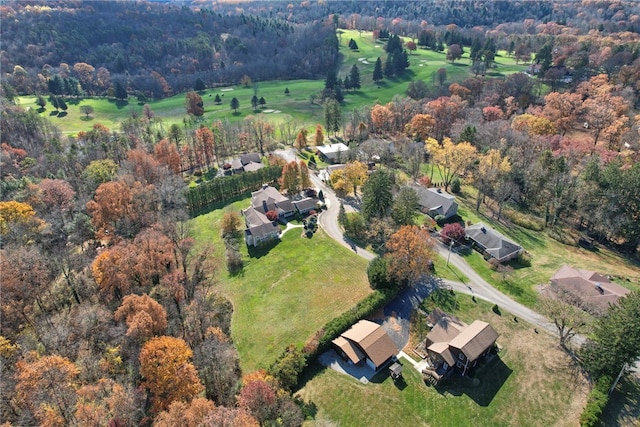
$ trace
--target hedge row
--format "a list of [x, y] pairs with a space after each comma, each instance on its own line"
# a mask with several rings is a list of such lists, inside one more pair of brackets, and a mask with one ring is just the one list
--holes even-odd
[[609, 398], [608, 392], [612, 384], [612, 379], [603, 375], [596, 383], [595, 387], [590, 392], [587, 398], [587, 402], [583, 411], [580, 417], [580, 423], [581, 427], [593, 427], [599, 424], [599, 421], [604, 409], [608, 402]]
[[204, 211], [217, 204], [230, 200], [247, 192], [257, 190], [265, 183], [270, 183], [276, 181], [281, 175], [283, 166], [273, 165], [251, 172], [246, 172], [235, 175], [220, 177], [190, 188], [187, 193], [187, 203], [191, 215], [195, 215]]

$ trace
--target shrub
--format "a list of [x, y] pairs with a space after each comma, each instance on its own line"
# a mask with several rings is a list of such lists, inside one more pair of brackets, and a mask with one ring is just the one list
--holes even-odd
[[587, 398], [587, 402], [583, 411], [580, 417], [580, 423], [581, 427], [593, 427], [599, 424], [600, 417], [609, 399], [608, 391], [612, 384], [611, 378], [603, 375], [596, 383], [595, 387], [590, 392]]
[[496, 314], [500, 316], [501, 314], [501, 312], [499, 306], [497, 304], [493, 304], [495, 305], [492, 307], [492, 311]]
[[507, 218], [512, 222], [524, 228], [535, 231], [541, 231], [545, 228], [544, 221], [538, 218], [510, 209], [505, 209], [504, 213]]
[[378, 256], [369, 262], [367, 269], [367, 274], [371, 288], [374, 289], [389, 289], [397, 286], [397, 282], [390, 277], [388, 273], [388, 262], [385, 258]]
[[423, 176], [418, 179], [420, 184], [426, 187], [431, 187], [432, 181], [431, 183], [431, 179], [427, 176]]
[[443, 226], [446, 219], [444, 215], [436, 215], [434, 219], [438, 225], [438, 226], [442, 227]]
[[277, 380], [281, 388], [289, 391], [297, 385], [300, 373], [301, 373], [308, 362], [304, 353], [297, 349], [295, 345], [291, 344], [285, 350], [274, 362], [268, 369], [268, 373]]
[[346, 214], [347, 219], [346, 224], [343, 224], [345, 231], [345, 235], [349, 238], [356, 240], [361, 240], [365, 238], [366, 225], [365, 221], [363, 217], [360, 213], [354, 212]]
[[455, 194], [456, 194], [460, 193], [461, 189], [461, 184], [460, 179], [456, 177], [457, 178], [454, 178], [451, 184], [451, 192]]
[[270, 210], [266, 212], [265, 216], [272, 222], [277, 220], [278, 218], [278, 212], [274, 210]]
[[500, 263], [497, 259], [493, 258], [491, 258], [487, 261], [490, 265], [491, 270], [496, 271], [499, 269], [501, 264]]
[[455, 223], [446, 224], [441, 231], [440, 234], [444, 243], [449, 244], [452, 240], [454, 243], [460, 243], [465, 240], [466, 235], [464, 227], [459, 223], [455, 222]]

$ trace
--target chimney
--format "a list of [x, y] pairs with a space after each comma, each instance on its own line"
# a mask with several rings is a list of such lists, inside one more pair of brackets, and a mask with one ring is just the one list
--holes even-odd
[[481, 228], [481, 231], [486, 234], [486, 229], [483, 225]]
[[266, 200], [264, 200], [262, 201], [262, 205], [265, 215], [268, 210], [268, 206]]

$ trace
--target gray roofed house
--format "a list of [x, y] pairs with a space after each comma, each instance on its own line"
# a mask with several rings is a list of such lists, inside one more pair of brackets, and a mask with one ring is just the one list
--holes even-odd
[[264, 167], [264, 166], [262, 163], [250, 162], [243, 166], [243, 170], [246, 172], [249, 172], [256, 171]]
[[443, 215], [445, 218], [449, 218], [457, 214], [458, 206], [454, 196], [438, 188], [427, 188], [420, 186], [414, 186], [419, 199], [419, 204], [423, 212], [433, 217], [439, 215]]
[[564, 264], [553, 276], [550, 280], [551, 284], [551, 289], [556, 292], [565, 292], [578, 302], [580, 306], [588, 311], [598, 314], [605, 314], [611, 304], [616, 304], [620, 298], [630, 293], [630, 290], [619, 285], [611, 281], [607, 277], [593, 271], [580, 269], [575, 268]]
[[289, 217], [295, 213], [295, 209], [293, 204], [290, 199], [283, 195], [275, 188], [265, 184], [260, 190], [252, 192], [252, 197], [251, 204], [253, 208], [265, 214], [270, 210], [274, 210], [278, 212], [278, 217]]
[[349, 152], [349, 147], [343, 143], [333, 143], [335, 144], [323, 145], [315, 147], [316, 148], [316, 152], [322, 160], [328, 163], [340, 163], [345, 160]]
[[467, 238], [471, 240], [479, 247], [493, 258], [501, 262], [505, 262], [517, 257], [521, 253], [523, 252], [523, 248], [519, 245], [510, 240], [495, 230], [487, 226], [482, 223], [478, 223], [468, 227], [465, 230]]
[[293, 205], [300, 214], [304, 214], [316, 208], [318, 201], [310, 197], [307, 197], [300, 200], [294, 200], [292, 203]]
[[240, 161], [243, 166], [247, 165], [247, 164], [252, 162], [255, 163], [260, 163], [262, 162], [262, 158], [260, 154], [261, 153], [248, 153], [240, 156]]
[[253, 246], [257, 246], [261, 243], [279, 238], [280, 228], [267, 218], [265, 214], [256, 209], [250, 207], [242, 211], [245, 221], [246, 228], [245, 231], [245, 240], [247, 245]]

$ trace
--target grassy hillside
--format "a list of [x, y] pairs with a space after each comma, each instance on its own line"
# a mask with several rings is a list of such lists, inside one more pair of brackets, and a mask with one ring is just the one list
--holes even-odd
[[[234, 276], [228, 274], [224, 266], [220, 265], [218, 289], [232, 301], [235, 310], [232, 321], [232, 335], [239, 352], [243, 372], [247, 373], [259, 368], [266, 368], [291, 343], [300, 346], [328, 321], [346, 311], [367, 295], [370, 291], [366, 274], [367, 261], [337, 243], [320, 230], [310, 239], [301, 238], [302, 228], [295, 228], [285, 233], [281, 242], [268, 250], [260, 249], [250, 255], [244, 242], [240, 244], [245, 265], [242, 272]], [[191, 220], [193, 230], [199, 244], [213, 244], [220, 259], [224, 259], [224, 246], [220, 237], [220, 223], [224, 210], [217, 210]], [[249, 206], [250, 200], [246, 199], [235, 203], [226, 209], [238, 210]]]

